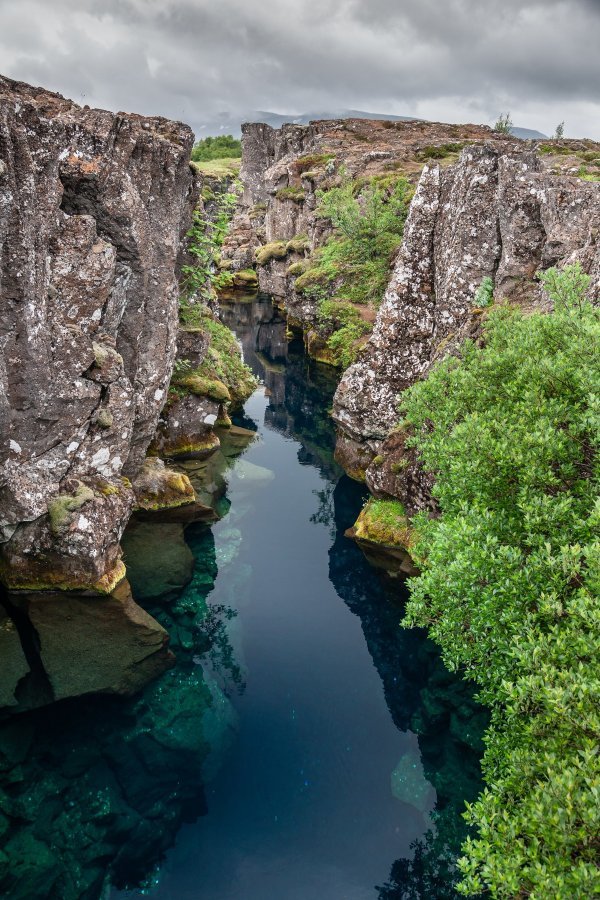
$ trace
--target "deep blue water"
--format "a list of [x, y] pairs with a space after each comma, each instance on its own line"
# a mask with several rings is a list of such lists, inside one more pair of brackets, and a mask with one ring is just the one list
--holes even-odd
[[[216, 525], [189, 525], [184, 536], [196, 560], [192, 581], [182, 590], [144, 604], [169, 630], [177, 665], [135, 698], [84, 698], [59, 704], [0, 724], [0, 897], [64, 900], [150, 896], [156, 900], [402, 900], [455, 897], [453, 863], [465, 832], [460, 811], [479, 791], [480, 736], [485, 715], [473, 702], [468, 686], [445, 670], [434, 647], [420, 631], [399, 628], [406, 592], [404, 583], [372, 568], [344, 531], [353, 523], [366, 496], [364, 488], [343, 475], [333, 460], [334, 436], [329, 410], [335, 384], [332, 371], [306, 359], [300, 341], [287, 342], [285, 323], [267, 298], [225, 304], [224, 317], [240, 336], [246, 358], [262, 382], [237, 421], [257, 434], [240, 456], [228, 443], [209, 464], [189, 470], [203, 496], [217, 498], [223, 517]], [[137, 591], [153, 564], [151, 549], [135, 561], [125, 540], [126, 559]]]
[[[328, 411], [334, 387], [331, 371], [307, 360], [298, 344], [287, 346], [284, 323], [267, 299], [225, 306], [225, 319], [240, 335], [248, 362], [264, 382], [245, 406], [245, 424], [257, 429], [257, 439], [234, 465], [227, 478], [228, 515], [212, 528], [219, 571], [208, 602], [235, 610], [227, 628], [234, 656], [243, 670], [243, 693], [230, 692], [240, 722], [233, 748], [206, 794], [208, 814], [182, 829], [160, 870], [152, 896], [165, 900], [265, 900], [269, 898], [337, 900], [369, 900], [382, 895], [395, 859], [409, 866], [417, 843], [431, 829], [433, 807], [452, 811], [443, 840], [460, 827], [459, 810], [477, 782], [476, 756], [468, 746], [477, 729], [467, 690], [444, 671], [431, 644], [420, 633], [402, 631], [398, 625], [407, 591], [403, 583], [375, 573], [343, 531], [353, 523], [366, 496], [364, 489], [343, 475], [333, 461], [333, 430]], [[453, 895], [446, 871], [431, 895], [424, 875], [422, 896]], [[401, 880], [387, 884], [391, 896], [402, 897], [415, 873], [408, 872], [404, 887]]]

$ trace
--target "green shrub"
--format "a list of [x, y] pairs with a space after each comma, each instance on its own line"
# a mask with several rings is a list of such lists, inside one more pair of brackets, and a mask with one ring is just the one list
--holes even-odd
[[215, 213], [210, 222], [200, 210], [195, 210], [192, 227], [187, 234], [188, 243], [187, 250], [195, 262], [182, 266], [182, 272], [180, 306], [180, 319], [183, 324], [190, 325], [198, 324], [198, 308], [210, 301], [214, 297], [215, 292], [231, 285], [233, 281], [232, 273], [217, 270], [218, 252], [223, 244], [237, 201], [241, 185], [236, 181], [231, 185], [231, 189], [214, 195]]
[[600, 182], [600, 173], [596, 173], [590, 172], [586, 166], [581, 166], [577, 173], [577, 177], [583, 180], [593, 182]]
[[327, 340], [327, 345], [332, 352], [336, 363], [345, 369], [356, 360], [359, 348], [360, 340], [372, 330], [372, 326], [362, 318], [359, 311], [350, 302], [331, 299], [321, 299], [318, 308], [317, 320], [319, 329], [324, 335], [332, 331]]
[[195, 162], [200, 162], [231, 158], [240, 158], [242, 155], [242, 149], [241, 140], [233, 138], [233, 135], [220, 135], [218, 136], [210, 136], [200, 140], [195, 143], [191, 153], [191, 159]]
[[494, 131], [504, 134], [510, 135], [513, 124], [510, 113], [501, 113], [498, 118], [494, 126]]
[[492, 278], [486, 275], [482, 280], [476, 291], [474, 298], [474, 307], [484, 308], [490, 306], [493, 302], [493, 297], [494, 283]]
[[565, 899], [599, 896], [600, 682], [597, 663], [600, 655], [600, 504], [598, 498], [600, 431], [600, 311], [584, 298], [589, 279], [577, 265], [544, 273], [542, 280], [554, 303], [554, 313], [526, 315], [506, 308], [492, 309], [485, 325], [485, 347], [466, 342], [459, 358], [450, 358], [436, 365], [427, 379], [404, 392], [401, 405], [424, 467], [435, 474], [440, 517], [417, 516], [413, 522], [419, 537], [413, 552], [422, 574], [410, 581], [411, 595], [404, 624], [425, 626], [440, 645], [447, 665], [480, 684], [480, 698], [493, 708], [483, 765], [487, 788], [467, 814], [478, 833], [463, 845], [461, 893], [507, 898], [526, 897]]
[[309, 276], [310, 269], [303, 277], [307, 286], [312, 279], [324, 283], [336, 281], [336, 293], [353, 302], [378, 306], [382, 299], [389, 280], [392, 259], [401, 242], [411, 189], [405, 178], [391, 175], [391, 182], [387, 187], [372, 183], [362, 184], [356, 196], [356, 183], [347, 178], [340, 187], [317, 193], [318, 201], [317, 214], [331, 221], [336, 232], [316, 254], [314, 267], [317, 271], [313, 276]]
[[297, 158], [292, 165], [292, 168], [296, 175], [300, 175], [312, 169], [318, 168], [327, 164], [330, 160], [335, 159], [335, 154], [329, 153], [318, 154], [314, 153]]
[[438, 145], [429, 145], [420, 150], [417, 155], [419, 159], [424, 160], [434, 159], [432, 160], [443, 159], [458, 154], [464, 147], [466, 143], [446, 143]]

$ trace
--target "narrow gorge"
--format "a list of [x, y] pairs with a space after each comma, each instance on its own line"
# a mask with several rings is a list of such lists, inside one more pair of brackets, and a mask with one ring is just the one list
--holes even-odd
[[[190, 161], [195, 138], [187, 126], [164, 119], [90, 109], [38, 88], [0, 77], [0, 583], [0, 893], [15, 900], [148, 897], [398, 900], [408, 898], [593, 896], [598, 882], [595, 795], [598, 774], [596, 693], [577, 680], [596, 666], [598, 546], [597, 480], [600, 265], [600, 144], [576, 140], [524, 141], [483, 126], [354, 119], [243, 127], [241, 171], [212, 172]], [[531, 645], [544, 646], [544, 671], [530, 665]]]

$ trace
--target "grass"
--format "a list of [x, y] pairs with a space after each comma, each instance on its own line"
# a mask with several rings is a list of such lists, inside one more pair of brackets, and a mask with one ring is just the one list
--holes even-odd
[[192, 162], [193, 166], [204, 175], [209, 177], [222, 178], [228, 176], [238, 176], [241, 165], [241, 157], [237, 158], [224, 158], [207, 161], [196, 162]]

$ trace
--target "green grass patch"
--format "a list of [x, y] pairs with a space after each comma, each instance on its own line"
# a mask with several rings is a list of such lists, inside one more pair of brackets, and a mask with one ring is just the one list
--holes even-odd
[[304, 189], [300, 186], [289, 186], [278, 189], [275, 195], [276, 199], [280, 201], [290, 200], [296, 203], [303, 203], [306, 197]]
[[238, 176], [241, 165], [241, 157], [238, 158], [228, 158], [216, 159], [208, 161], [193, 161], [193, 164], [199, 172], [209, 177], [219, 178], [223, 178], [227, 176]]

